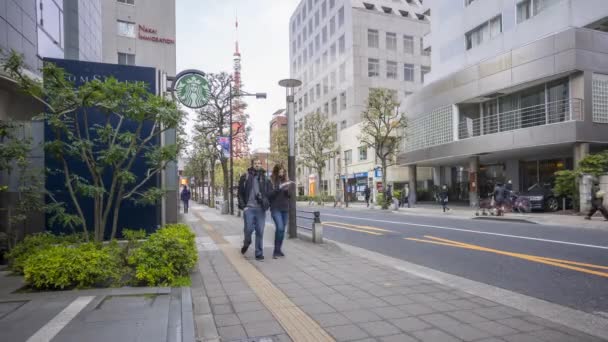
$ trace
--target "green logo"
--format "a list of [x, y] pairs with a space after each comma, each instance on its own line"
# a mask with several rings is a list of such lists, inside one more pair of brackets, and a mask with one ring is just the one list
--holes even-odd
[[201, 108], [207, 103], [209, 94], [209, 86], [207, 80], [201, 72], [189, 72], [188, 73], [184, 73], [178, 76], [175, 82], [174, 91], [174, 95], [180, 103], [187, 107], [195, 109]]

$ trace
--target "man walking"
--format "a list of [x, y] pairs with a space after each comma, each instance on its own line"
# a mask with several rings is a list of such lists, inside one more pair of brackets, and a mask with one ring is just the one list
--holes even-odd
[[450, 210], [448, 207], [448, 200], [449, 195], [448, 194], [448, 190], [446, 185], [443, 185], [443, 186], [439, 194], [439, 197], [443, 210], [444, 213]]
[[370, 198], [371, 192], [369, 186], [366, 185], [364, 191], [364, 195], [367, 207], [369, 207], [370, 202]]
[[588, 214], [585, 218], [587, 220], [591, 220], [591, 218], [598, 210], [603, 216], [605, 221], [608, 221], [608, 211], [603, 205], [603, 199], [605, 194], [599, 187], [599, 182], [595, 181], [591, 192], [592, 202], [591, 200], [592, 207]]
[[265, 212], [269, 209], [270, 205], [268, 197], [271, 188], [265, 172], [262, 168], [261, 160], [253, 160], [253, 167], [249, 168], [246, 174], [240, 178], [238, 189], [238, 203], [239, 209], [243, 210], [244, 221], [245, 225], [244, 232], [244, 242], [240, 253], [245, 254], [252, 241], [252, 235], [254, 231], [256, 235], [255, 240], [255, 256], [256, 260], [260, 261], [264, 260], [263, 251], [263, 236], [265, 224]]
[[188, 213], [189, 203], [189, 201], [191, 197], [191, 193], [187, 186], [185, 184], [180, 194], [180, 198], [183, 203], [184, 211], [184, 213]]

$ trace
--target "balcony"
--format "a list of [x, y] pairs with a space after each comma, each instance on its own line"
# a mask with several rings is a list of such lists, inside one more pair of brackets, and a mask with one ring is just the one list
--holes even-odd
[[570, 121], [579, 121], [583, 119], [583, 102], [581, 99], [571, 98], [518, 109], [478, 118], [465, 118], [461, 117], [458, 128], [459, 140], [491, 134], [538, 126], [546, 125]]

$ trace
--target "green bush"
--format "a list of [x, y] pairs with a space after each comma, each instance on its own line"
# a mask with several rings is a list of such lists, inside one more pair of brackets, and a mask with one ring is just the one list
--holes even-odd
[[576, 190], [576, 173], [571, 170], [565, 170], [561, 171], [555, 172], [555, 184], [554, 191], [556, 195], [570, 198], [574, 197]]
[[31, 256], [24, 263], [24, 268], [25, 281], [35, 289], [47, 289], [84, 288], [94, 286], [114, 280], [119, 276], [119, 265], [115, 249], [109, 246], [102, 247], [101, 245], [93, 243], [83, 243], [77, 246], [71, 246], [64, 244], [47, 246]]
[[136, 279], [145, 284], [151, 286], [182, 286], [188, 283], [187, 278], [191, 269], [196, 263], [198, 259], [195, 242], [195, 236], [188, 226], [183, 224], [172, 224], [164, 227], [149, 236], [147, 240], [129, 256], [129, 264], [135, 267], [135, 275]]
[[29, 257], [35, 254], [35, 253], [52, 245], [60, 243], [60, 238], [48, 232], [44, 232], [26, 236], [24, 240], [19, 243], [6, 255], [9, 262], [10, 269], [14, 272], [22, 275], [25, 263]]
[[324, 202], [328, 202], [332, 203], [335, 202], [335, 197], [331, 195], [323, 195], [322, 197], [322, 201]]

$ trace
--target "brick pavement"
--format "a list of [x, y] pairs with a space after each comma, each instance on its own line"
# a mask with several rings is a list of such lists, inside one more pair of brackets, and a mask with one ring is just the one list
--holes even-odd
[[[279, 260], [267, 259], [263, 262], [254, 261], [250, 251], [245, 260], [238, 252], [242, 237], [242, 222], [239, 218], [219, 215], [215, 210], [193, 205], [189, 214], [182, 218], [196, 230], [201, 259], [193, 280], [193, 297], [198, 336], [201, 341], [244, 341], [248, 338], [265, 338], [269, 341], [303, 341], [302, 330], [325, 333], [336, 341], [508, 341], [550, 342], [563, 341], [600, 341], [602, 340], [514, 309], [416, 276], [349, 253], [332, 244], [315, 245], [301, 240], [287, 240], [284, 246], [287, 257]], [[296, 308], [298, 313], [286, 317], [271, 301], [274, 296], [281, 299], [283, 307]], [[272, 251], [270, 240], [273, 230], [267, 225], [266, 230], [265, 255], [269, 257]], [[251, 277], [260, 278], [252, 282]]]

